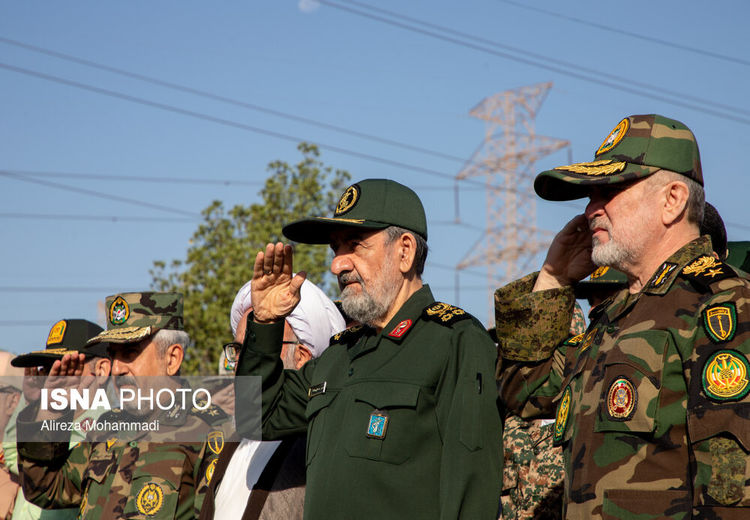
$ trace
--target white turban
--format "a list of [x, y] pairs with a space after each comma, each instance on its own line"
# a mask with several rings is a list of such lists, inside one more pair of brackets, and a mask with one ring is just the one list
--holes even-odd
[[[310, 281], [305, 280], [300, 290], [300, 302], [286, 319], [300, 342], [310, 349], [313, 358], [319, 357], [328, 346], [331, 336], [346, 329], [345, 321], [333, 302], [323, 291]], [[244, 313], [252, 306], [251, 295], [251, 282], [247, 282], [238, 292], [232, 305], [230, 319], [233, 333], [236, 333], [237, 326]]]

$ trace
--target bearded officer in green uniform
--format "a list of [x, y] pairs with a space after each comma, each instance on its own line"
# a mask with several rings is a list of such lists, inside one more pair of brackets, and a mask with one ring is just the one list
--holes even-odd
[[[24, 492], [27, 499], [40, 507], [51, 509], [79, 507], [79, 518], [92, 519], [148, 518], [181, 519], [194, 518], [202, 505], [202, 495], [195, 490], [203, 475], [223, 446], [223, 427], [227, 422], [227, 416], [212, 405], [204, 410], [175, 407], [161, 416], [159, 430], [144, 438], [148, 432], [134, 432], [126, 439], [117, 438], [121, 434], [104, 432], [106, 441], [92, 441], [91, 435], [72, 449], [62, 442], [42, 442], [43, 429], [38, 423], [47, 417], [37, 401], [22, 411], [17, 421], [19, 433], [18, 449]], [[141, 292], [114, 295], [107, 298], [108, 329], [87, 341], [92, 347], [102, 342], [109, 343], [113, 374], [119, 385], [139, 385], [134, 377], [153, 376], [147, 380], [172, 381], [174, 385], [190, 338], [183, 329], [182, 295], [175, 293]], [[52, 366], [50, 376], [81, 376], [84, 356], [67, 354]], [[126, 425], [129, 420], [141, 419], [120, 410], [113, 410], [101, 415], [99, 422], [119, 422]], [[211, 453], [201, 451], [206, 436], [214, 440], [215, 450]], [[197, 442], [174, 442], [176, 430], [182, 439], [195, 438]], [[21, 430], [35, 432], [34, 442], [20, 434]]]
[[[715, 255], [710, 236], [699, 234], [704, 210], [703, 174], [694, 133], [678, 121], [654, 114], [629, 116], [620, 121], [595, 153], [595, 161], [562, 166], [538, 174], [534, 190], [547, 200], [590, 199], [584, 214], [572, 219], [555, 238], [541, 270], [496, 291], [497, 324], [501, 357], [499, 389], [506, 403], [521, 414], [555, 414], [554, 441], [564, 449], [566, 519], [748, 518], [750, 514], [750, 321], [750, 280]], [[562, 343], [573, 303], [575, 283], [593, 270], [596, 265], [613, 267], [627, 274], [628, 287], [591, 310], [591, 322], [584, 337]]]
[[[253, 313], [248, 319], [248, 329], [236, 374], [263, 377], [263, 439], [308, 432], [305, 519], [328, 520], [372, 517], [394, 519], [497, 519], [502, 477], [502, 428], [494, 382], [495, 346], [482, 326], [466, 312], [449, 304], [436, 302], [421, 277], [427, 252], [427, 225], [422, 203], [412, 190], [394, 181], [369, 178], [347, 188], [332, 217], [314, 217], [291, 223], [282, 230], [286, 237], [296, 242], [331, 245], [334, 255], [330, 271], [338, 277], [344, 312], [359, 324], [333, 337], [327, 351], [298, 372], [283, 370], [279, 357], [284, 319], [297, 304], [304, 273], [292, 274], [292, 246], [272, 243], [256, 256], [252, 288]], [[238, 430], [242, 430], [242, 396], [237, 392]]]

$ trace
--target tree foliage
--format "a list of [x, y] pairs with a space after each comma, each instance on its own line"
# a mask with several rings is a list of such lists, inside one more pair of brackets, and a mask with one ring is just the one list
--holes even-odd
[[[187, 349], [183, 369], [184, 374], [215, 375], [222, 345], [232, 340], [229, 315], [232, 302], [239, 288], [251, 278], [255, 256], [269, 242], [286, 241], [281, 233], [283, 225], [308, 215], [331, 215], [339, 197], [351, 177], [347, 172], [324, 165], [320, 160], [318, 146], [302, 142], [298, 147], [303, 159], [294, 166], [279, 160], [270, 163], [267, 168], [270, 173], [260, 193], [263, 202], [249, 205], [237, 205], [227, 210], [221, 201], [215, 201], [202, 211], [203, 220], [193, 235], [185, 260], [155, 261], [151, 272], [152, 286], [155, 290], [181, 292], [184, 296], [184, 318], [186, 330], [195, 343]], [[330, 282], [328, 269], [330, 258], [327, 246], [295, 244], [295, 270], [307, 272], [310, 280], [323, 288]]]

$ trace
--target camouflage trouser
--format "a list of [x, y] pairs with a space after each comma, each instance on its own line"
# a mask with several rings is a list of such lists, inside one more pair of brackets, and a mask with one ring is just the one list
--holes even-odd
[[552, 446], [552, 423], [547, 424], [542, 420], [524, 421], [516, 416], [512, 415], [506, 419], [503, 438], [504, 458], [503, 492], [501, 498], [503, 519], [562, 519], [563, 470], [562, 449]]

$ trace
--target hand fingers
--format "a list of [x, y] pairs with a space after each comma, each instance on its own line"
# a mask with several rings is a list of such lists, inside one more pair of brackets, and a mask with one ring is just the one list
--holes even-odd
[[304, 282], [306, 278], [306, 272], [302, 271], [295, 275], [292, 279], [290, 283], [290, 291], [295, 295], [299, 295], [300, 289]]
[[49, 372], [49, 376], [57, 376], [61, 375], [61, 361], [59, 360], [55, 360], [51, 367]]
[[269, 243], [266, 247], [265, 254], [263, 260], [263, 270], [264, 274], [268, 275], [273, 272], [273, 267], [275, 247], [274, 244]]
[[281, 267], [281, 273], [287, 275], [291, 278], [293, 271], [293, 249], [291, 245], [287, 245], [283, 247], [284, 255], [284, 261]]
[[279, 242], [274, 246], [273, 269], [274, 274], [280, 274], [282, 271], [282, 267], [285, 261], [285, 248], [283, 243]]
[[263, 265], [265, 256], [263, 251], [259, 251], [256, 256], [253, 269], [253, 279], [257, 279], [264, 275], [264, 270]]

